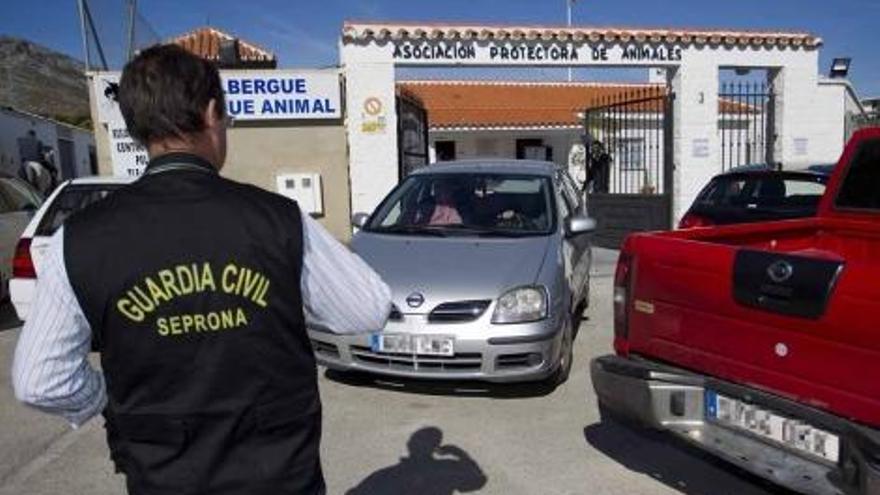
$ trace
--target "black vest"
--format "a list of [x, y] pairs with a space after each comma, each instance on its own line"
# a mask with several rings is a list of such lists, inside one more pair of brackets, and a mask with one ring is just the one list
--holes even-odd
[[93, 332], [105, 374], [109, 399], [105, 412], [110, 450], [118, 469], [126, 473], [130, 494], [268, 495], [324, 493], [319, 456], [321, 417], [315, 362], [305, 328], [300, 287], [302, 264], [302, 226], [297, 205], [284, 197], [221, 178], [208, 163], [190, 155], [175, 154], [152, 161], [143, 177], [70, 218], [65, 225], [65, 260], [70, 282]]

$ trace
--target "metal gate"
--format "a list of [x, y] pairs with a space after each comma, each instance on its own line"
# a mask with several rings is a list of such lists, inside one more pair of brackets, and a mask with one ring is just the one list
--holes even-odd
[[672, 218], [673, 160], [672, 103], [674, 95], [667, 87], [658, 85], [645, 87], [596, 100], [585, 110], [584, 118], [588, 149], [587, 176], [588, 209], [597, 222], [594, 244], [603, 247], [618, 248], [626, 236], [632, 232], [670, 229]]
[[750, 81], [752, 82], [723, 82], [719, 94], [719, 117], [718, 128], [721, 150], [721, 172], [743, 165], [764, 164], [773, 167], [777, 166], [774, 158], [775, 134], [775, 93], [772, 85], [765, 82]]
[[413, 95], [400, 91], [396, 98], [397, 123], [398, 127], [399, 180], [402, 180], [413, 171], [427, 165], [429, 160], [428, 149], [428, 118], [427, 113], [421, 101]]

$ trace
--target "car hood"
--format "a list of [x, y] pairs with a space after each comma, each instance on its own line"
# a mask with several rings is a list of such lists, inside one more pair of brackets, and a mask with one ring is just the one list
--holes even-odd
[[[374, 234], [361, 231], [353, 240], [352, 248], [383, 277], [392, 289], [393, 300], [402, 313], [427, 313], [439, 304], [452, 301], [496, 299], [509, 288], [535, 283], [550, 243], [550, 236], [507, 239], [463, 238], [440, 238]], [[425, 300], [417, 309], [406, 304], [406, 298], [417, 291]]]

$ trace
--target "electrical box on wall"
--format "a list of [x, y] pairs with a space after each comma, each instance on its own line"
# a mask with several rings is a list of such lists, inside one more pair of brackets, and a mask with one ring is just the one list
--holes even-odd
[[280, 194], [296, 201], [302, 211], [315, 215], [323, 215], [323, 208], [321, 175], [317, 173], [293, 173], [289, 174], [280, 174], [276, 176], [277, 192]]

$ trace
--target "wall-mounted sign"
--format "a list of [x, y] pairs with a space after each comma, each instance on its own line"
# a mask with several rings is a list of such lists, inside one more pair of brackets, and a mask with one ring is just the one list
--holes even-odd
[[382, 103], [380, 99], [376, 97], [370, 97], [365, 100], [364, 105], [364, 111], [369, 115], [374, 116], [380, 114], [382, 111], [383, 107]]
[[149, 162], [149, 157], [146, 148], [133, 140], [130, 136], [124, 122], [119, 123], [115, 122], [108, 126], [108, 130], [111, 146], [111, 158], [113, 165], [113, 171], [115, 176], [127, 177], [137, 177], [141, 175]]
[[806, 138], [800, 137], [796, 137], [793, 139], [794, 149], [794, 154], [797, 156], [808, 156], [809, 140]]
[[394, 43], [392, 56], [394, 61], [405, 64], [428, 65], [466, 64], [477, 65], [625, 65], [675, 65], [681, 62], [683, 51], [681, 46], [647, 43], [602, 44], [549, 42], [541, 41], [520, 40], [499, 42], [489, 41], [402, 41]]
[[98, 122], [107, 128], [110, 155], [114, 176], [127, 177], [136, 177], [142, 174], [148, 163], [149, 159], [147, 151], [145, 147], [135, 142], [130, 136], [116, 100], [116, 92], [118, 88], [119, 74], [114, 73], [96, 75], [93, 80], [93, 92], [97, 100]]
[[692, 140], [692, 158], [707, 158], [710, 156], [710, 152], [709, 139], [705, 138], [696, 138]]
[[309, 71], [280, 70], [276, 71], [221, 71], [228, 113], [237, 120], [319, 119], [341, 119], [341, 93], [338, 72], [334, 70], [324, 71]]
[[367, 134], [380, 134], [385, 132], [387, 126], [384, 105], [381, 99], [375, 96], [371, 96], [364, 99], [363, 108], [361, 116], [361, 132]]

